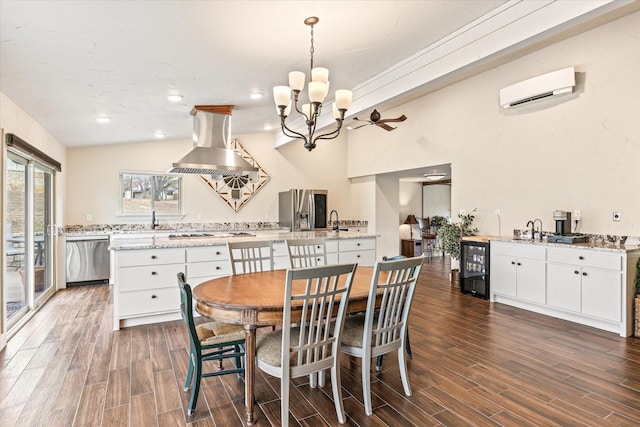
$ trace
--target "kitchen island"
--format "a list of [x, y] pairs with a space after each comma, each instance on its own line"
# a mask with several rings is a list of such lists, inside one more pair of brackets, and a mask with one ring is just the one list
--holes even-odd
[[590, 242], [569, 244], [535, 240], [499, 238], [490, 240], [490, 301], [502, 303], [617, 333], [621, 336], [630, 336], [633, 331], [633, 302], [635, 290], [636, 263], [640, 257], [640, 247], [601, 242], [597, 243]]
[[176, 275], [182, 271], [193, 288], [205, 280], [231, 274], [231, 267], [226, 245], [227, 241], [269, 240], [273, 242], [274, 269], [285, 269], [290, 267], [285, 241], [293, 239], [325, 238], [328, 263], [357, 263], [363, 266], [373, 266], [376, 260], [376, 236], [356, 231], [318, 231], [294, 232], [269, 230], [265, 231], [246, 231], [234, 233], [169, 233], [165, 232], [112, 235], [110, 244], [111, 274], [114, 290], [114, 330], [124, 327], [180, 319], [179, 296]]

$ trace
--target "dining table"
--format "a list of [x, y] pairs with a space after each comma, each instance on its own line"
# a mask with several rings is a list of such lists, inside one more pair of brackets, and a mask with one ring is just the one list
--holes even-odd
[[[193, 288], [193, 296], [196, 309], [201, 315], [217, 321], [243, 325], [245, 333], [245, 396], [246, 424], [255, 423], [254, 410], [255, 359], [256, 351], [256, 329], [263, 326], [282, 325], [283, 321], [284, 298], [286, 281], [286, 270], [274, 270], [260, 272], [226, 276], [204, 281]], [[364, 312], [366, 308], [374, 268], [357, 266], [350, 292], [347, 313]], [[292, 323], [298, 323], [300, 319], [300, 308], [292, 301]]]

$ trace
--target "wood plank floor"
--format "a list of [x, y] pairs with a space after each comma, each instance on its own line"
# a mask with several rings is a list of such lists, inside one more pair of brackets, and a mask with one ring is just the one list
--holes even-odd
[[[414, 356], [409, 366], [413, 395], [407, 399], [402, 392], [396, 355], [386, 356], [382, 373], [373, 373], [373, 416], [365, 416], [361, 395], [359, 362], [342, 358], [343, 396], [350, 426], [499, 426], [606, 426], [610, 425], [635, 426], [640, 425], [640, 339], [628, 338], [467, 296], [450, 287], [447, 278], [448, 264], [436, 259], [425, 265], [412, 311], [411, 340]], [[188, 360], [186, 330], [181, 322], [171, 322], [112, 331], [112, 297], [108, 285], [71, 288], [57, 293], [28, 324], [13, 337], [0, 355], [0, 426], [229, 426], [242, 425], [243, 383], [234, 375], [205, 379], [195, 415], [186, 416], [188, 394], [182, 391]], [[338, 425], [328, 385], [321, 389], [312, 389], [304, 382], [295, 382], [291, 393], [290, 424], [307, 426]], [[257, 426], [279, 425], [279, 380], [257, 373]]]

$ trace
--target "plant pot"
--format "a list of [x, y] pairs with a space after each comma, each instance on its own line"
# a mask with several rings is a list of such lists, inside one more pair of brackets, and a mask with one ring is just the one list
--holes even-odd
[[[44, 274], [45, 266], [35, 266], [34, 269], [34, 287], [35, 292], [42, 292], [44, 289]], [[24, 290], [25, 280], [25, 272], [24, 268], [19, 268], [18, 270], [22, 283]]]
[[456, 269], [452, 269], [450, 275], [450, 280], [451, 286], [455, 288], [459, 288], [460, 286], [460, 270]]

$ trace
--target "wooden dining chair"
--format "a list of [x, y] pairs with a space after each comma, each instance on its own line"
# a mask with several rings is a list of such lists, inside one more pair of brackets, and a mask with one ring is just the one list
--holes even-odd
[[[256, 366], [267, 374], [281, 379], [281, 423], [284, 427], [288, 426], [289, 414], [289, 388], [291, 379], [303, 376], [309, 376], [330, 369], [333, 397], [339, 423], [345, 423], [346, 419], [342, 399], [339, 359], [341, 334], [352, 283], [357, 264], [340, 264], [287, 270], [283, 314], [283, 328], [260, 336], [256, 345]], [[291, 327], [292, 322], [300, 326]], [[299, 314], [293, 317], [292, 312]]]
[[227, 244], [231, 265], [231, 270], [233, 275], [238, 274], [259, 272], [273, 270], [274, 263], [273, 254], [273, 245], [272, 241], [244, 241], [242, 242], [228, 242]]
[[[186, 283], [184, 273], [178, 273], [177, 277], [180, 290], [181, 302], [180, 306], [182, 317], [189, 331], [190, 345], [189, 365], [184, 388], [185, 393], [191, 388], [191, 393], [188, 414], [193, 416], [197, 402], [202, 378], [236, 373], [240, 376], [244, 376], [245, 334], [243, 326], [216, 322], [211, 322], [195, 325], [193, 314], [192, 291], [190, 285]], [[202, 365], [203, 361], [218, 361], [218, 370], [210, 372], [202, 373]], [[223, 365], [223, 359], [234, 359], [235, 367], [225, 369]]]
[[[366, 415], [372, 415], [370, 370], [372, 358], [397, 350], [399, 367], [404, 390], [406, 396], [411, 396], [411, 390], [408, 376], [406, 354], [404, 350], [407, 331], [407, 323], [416, 284], [424, 257], [417, 257], [376, 263], [373, 275], [365, 314], [357, 316], [347, 316], [342, 337], [342, 352], [355, 357], [361, 358], [363, 397]], [[381, 301], [377, 308], [377, 299]]]
[[[410, 343], [408, 326], [407, 328], [407, 334], [405, 342], [405, 349], [407, 353], [408, 358], [411, 359], [412, 357], [412, 353]], [[376, 360], [375, 370], [379, 373], [382, 369], [382, 366], [384, 355], [379, 355]], [[400, 255], [391, 257], [383, 256], [381, 261], [393, 261], [401, 259], [405, 259], [409, 258], [403, 255]]]
[[289, 256], [291, 268], [300, 268], [324, 265], [327, 265], [325, 239], [316, 238], [318, 239], [311, 238], [309, 239], [294, 239], [285, 241]]

